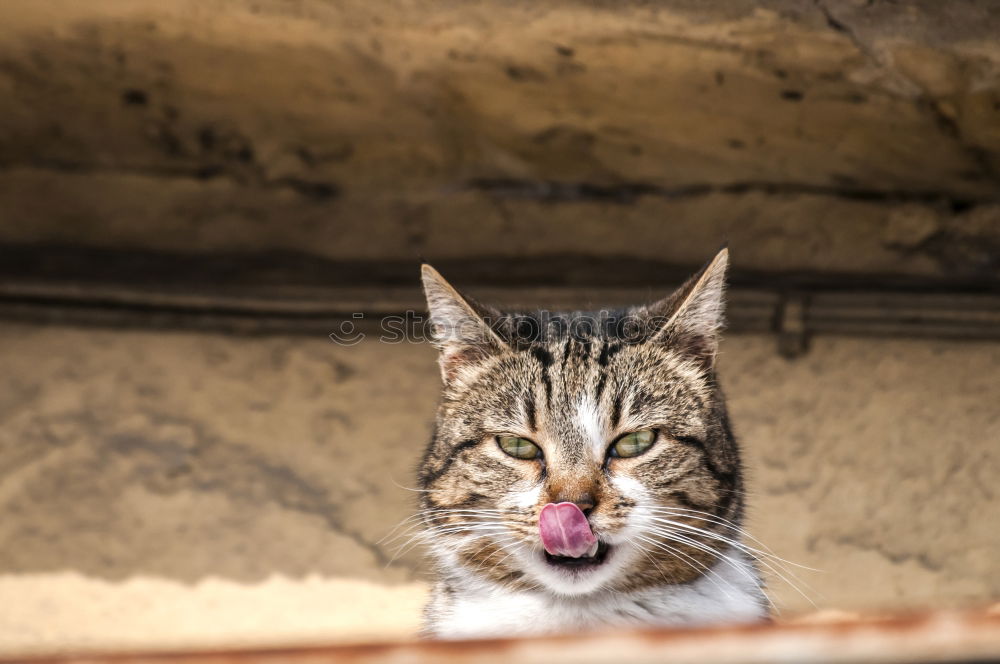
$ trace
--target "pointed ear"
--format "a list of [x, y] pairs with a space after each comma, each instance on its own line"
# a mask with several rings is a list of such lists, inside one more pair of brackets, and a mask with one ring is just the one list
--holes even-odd
[[709, 369], [713, 368], [718, 347], [719, 334], [724, 324], [724, 300], [725, 280], [728, 263], [728, 248], [723, 247], [712, 260], [669, 297], [648, 307], [648, 313], [660, 327], [651, 340], [672, 345], [685, 353], [695, 357]]
[[439, 363], [444, 382], [451, 382], [464, 370], [489, 357], [505, 351], [508, 347], [490, 326], [498, 321], [499, 313], [472, 300], [464, 297], [455, 289], [429, 264], [423, 264], [421, 269], [423, 285], [430, 315], [431, 342], [440, 350]]

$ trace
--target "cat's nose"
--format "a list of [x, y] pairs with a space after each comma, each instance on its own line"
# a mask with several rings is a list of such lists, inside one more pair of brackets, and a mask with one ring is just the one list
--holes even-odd
[[559, 495], [554, 502], [573, 502], [587, 517], [596, 505], [596, 500], [592, 493], [586, 491], [586, 493], [569, 496]]

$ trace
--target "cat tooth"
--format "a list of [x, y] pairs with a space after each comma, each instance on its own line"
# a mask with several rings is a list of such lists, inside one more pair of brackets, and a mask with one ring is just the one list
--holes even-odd
[[588, 550], [585, 557], [595, 557], [599, 545], [597, 541], [595, 541]]

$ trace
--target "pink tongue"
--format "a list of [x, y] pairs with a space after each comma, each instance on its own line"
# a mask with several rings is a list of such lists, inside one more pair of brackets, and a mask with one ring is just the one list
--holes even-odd
[[596, 541], [586, 517], [576, 504], [569, 502], [549, 503], [542, 508], [539, 515], [539, 529], [543, 545], [548, 553], [559, 556], [582, 557]]

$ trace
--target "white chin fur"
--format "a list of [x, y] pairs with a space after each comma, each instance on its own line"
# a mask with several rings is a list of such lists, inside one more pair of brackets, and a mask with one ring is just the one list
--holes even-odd
[[[544, 551], [538, 550], [524, 556], [521, 560], [522, 568], [529, 577], [551, 593], [561, 596], [577, 596], [589, 594], [607, 587], [623, 573], [629, 562], [628, 552], [622, 547], [612, 545], [601, 565], [591, 569], [582, 569], [562, 568], [551, 565], [546, 561]], [[592, 548], [596, 552], [597, 544]]]
[[[703, 625], [761, 620], [767, 615], [761, 588], [751, 561], [739, 552], [731, 552], [713, 566], [711, 576], [704, 576], [688, 584], [659, 586], [635, 592], [586, 594], [584, 584], [570, 582], [553, 574], [546, 574], [545, 591], [512, 591], [480, 581], [460, 572], [453, 576], [454, 592], [435, 594], [429, 607], [428, 632], [440, 638], [471, 638], [504, 637], [555, 633], [582, 629], [663, 625]], [[543, 553], [524, 550], [522, 560], [545, 566]], [[610, 551], [626, 558], [632, 550], [628, 545]], [[590, 574], [587, 586], [593, 586], [597, 574]], [[608, 565], [618, 563], [609, 559]]]

